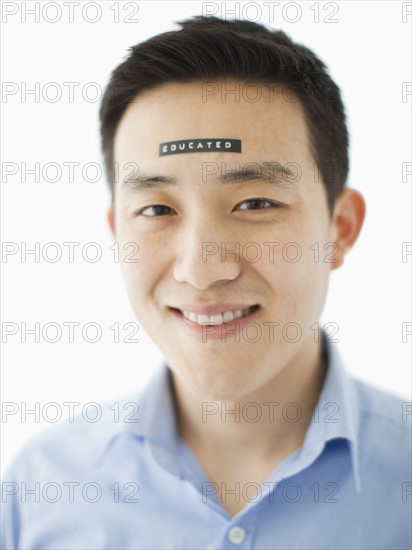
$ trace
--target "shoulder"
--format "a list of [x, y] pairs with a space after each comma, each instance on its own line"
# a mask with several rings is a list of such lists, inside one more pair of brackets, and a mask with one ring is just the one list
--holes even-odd
[[412, 453], [412, 404], [407, 398], [383, 390], [367, 382], [352, 378], [359, 414], [359, 438], [361, 446], [370, 450], [367, 454], [377, 460], [390, 460], [392, 468], [400, 467], [401, 469], [411, 467]]
[[126, 413], [125, 407], [137, 402], [140, 394], [136, 392], [113, 400], [100, 403], [91, 402], [83, 406], [72, 407], [68, 418], [55, 424], [49, 424], [39, 432], [32, 436], [22, 445], [13, 458], [4, 475], [5, 481], [43, 475], [59, 477], [63, 472], [67, 475], [91, 469], [105, 445], [109, 443], [111, 438], [122, 429], [122, 422]]
[[386, 425], [389, 429], [407, 431], [411, 429], [412, 409], [412, 403], [407, 398], [383, 390], [369, 383], [353, 378], [353, 382], [357, 393], [360, 411], [365, 420], [369, 418], [371, 420], [382, 425]]

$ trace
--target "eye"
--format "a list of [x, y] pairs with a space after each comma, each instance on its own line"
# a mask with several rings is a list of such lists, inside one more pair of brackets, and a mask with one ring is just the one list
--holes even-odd
[[[271, 201], [265, 199], [259, 198], [252, 198], [254, 199], [249, 199], [242, 202], [237, 208], [239, 210], [267, 210], [273, 208], [279, 208], [279, 205]], [[242, 208], [242, 205], [246, 205], [248, 204], [252, 206], [246, 206]], [[269, 206], [265, 206], [265, 204], [268, 205]]]
[[[158, 205], [154, 205], [148, 206], [136, 212], [136, 215], [142, 215], [146, 217], [158, 217], [163, 216], [168, 214], [170, 210], [174, 210], [173, 209], [164, 205], [156, 204]], [[144, 214], [145, 211], [149, 211], [152, 210], [153, 214]]]

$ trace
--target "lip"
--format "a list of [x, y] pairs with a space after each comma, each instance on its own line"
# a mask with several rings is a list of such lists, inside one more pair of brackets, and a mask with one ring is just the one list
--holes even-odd
[[[213, 324], [211, 325], [200, 325], [187, 319], [179, 309], [175, 308], [169, 308], [170, 311], [183, 328], [193, 335], [205, 342], [212, 340], [220, 340], [224, 343], [228, 339], [235, 337], [236, 342], [240, 342], [240, 333], [246, 325], [250, 323], [257, 314], [259, 314], [261, 308], [260, 305], [257, 309], [245, 316], [220, 325]], [[246, 309], [242, 306], [237, 309]]]
[[171, 309], [177, 309], [181, 311], [194, 312], [192, 313], [207, 315], [209, 316], [230, 311], [243, 310], [258, 304], [254, 303], [245, 304], [233, 303], [220, 303], [218, 304], [201, 305], [191, 304], [184, 304], [177, 306], [171, 306]]

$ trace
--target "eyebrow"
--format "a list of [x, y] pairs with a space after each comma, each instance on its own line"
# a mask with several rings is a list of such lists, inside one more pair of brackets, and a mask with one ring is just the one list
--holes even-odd
[[[243, 163], [243, 168], [232, 170], [225, 170], [223, 174], [209, 174], [205, 177], [207, 182], [211, 181], [223, 184], [242, 184], [256, 182], [262, 182], [267, 183], [272, 186], [297, 189], [297, 182], [300, 178], [299, 171], [295, 172], [288, 167], [277, 162], [271, 161]], [[149, 174], [137, 171], [125, 178], [121, 186], [122, 191], [137, 191], [148, 190], [179, 185], [179, 180], [171, 176]]]

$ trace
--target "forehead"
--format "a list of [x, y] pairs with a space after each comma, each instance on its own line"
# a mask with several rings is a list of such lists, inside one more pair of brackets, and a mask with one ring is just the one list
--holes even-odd
[[[209, 160], [230, 163], [251, 161], [264, 157], [280, 163], [294, 162], [310, 164], [313, 160], [309, 150], [309, 135], [302, 106], [298, 101], [292, 99], [278, 86], [228, 80], [212, 82], [168, 83], [144, 92], [128, 105], [119, 123], [114, 140], [114, 160], [121, 163], [136, 162], [146, 167], [172, 167], [184, 164], [189, 167]], [[242, 143], [242, 153], [235, 153], [206, 151], [198, 154], [183, 154], [159, 157], [159, 147], [161, 143], [204, 138], [219, 138], [240, 139]]]

